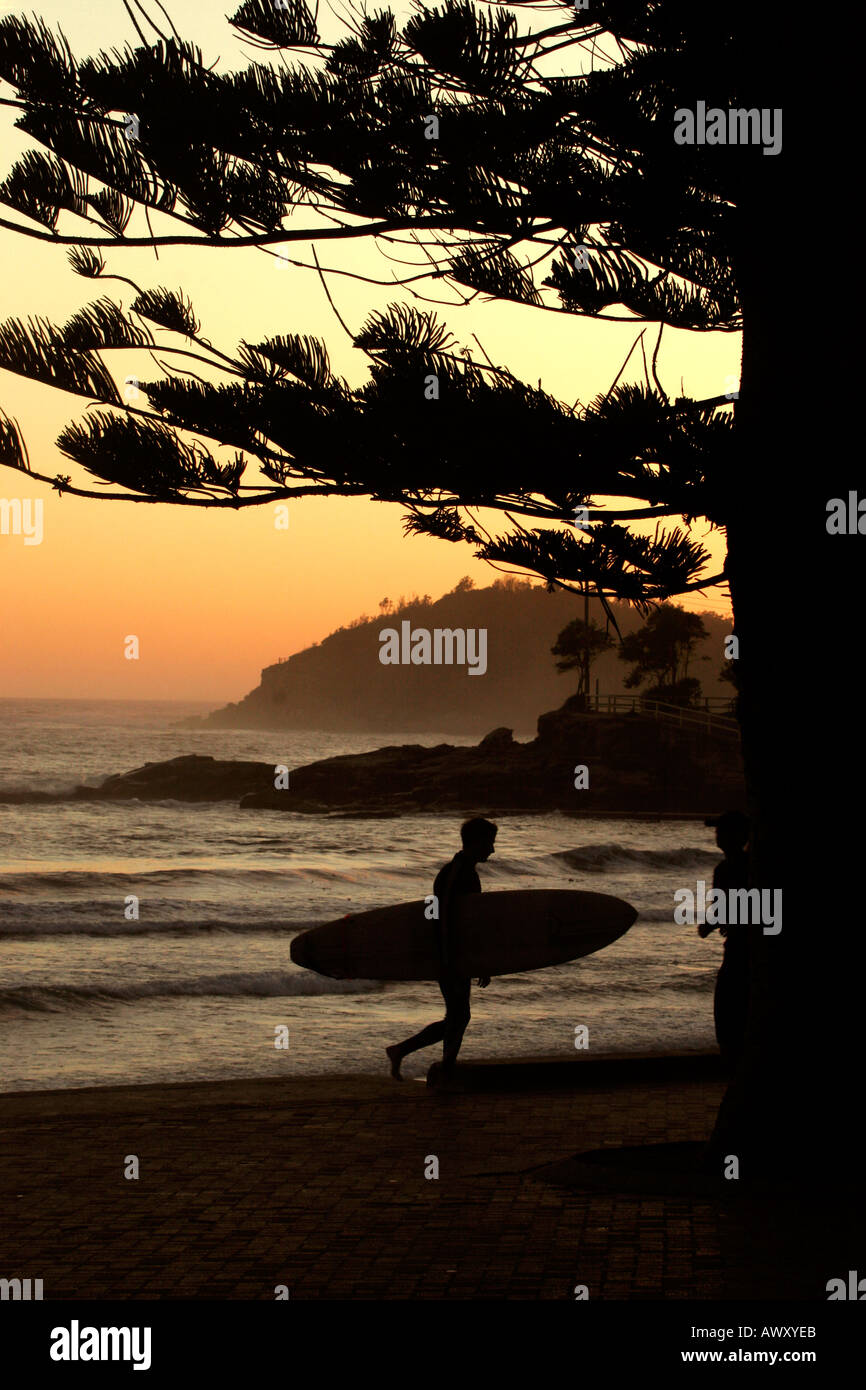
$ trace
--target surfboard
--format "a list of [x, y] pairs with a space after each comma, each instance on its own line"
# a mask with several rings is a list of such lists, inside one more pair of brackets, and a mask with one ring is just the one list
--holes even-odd
[[[621, 937], [635, 921], [638, 912], [627, 902], [611, 895], [569, 890], [517, 890], [465, 895], [456, 900], [452, 930], [454, 947], [453, 969], [464, 976], [492, 976], [531, 971], [571, 961], [596, 952]], [[426, 918], [424, 899], [350, 915], [306, 931], [293, 939], [290, 950], [292, 962], [330, 978], [397, 980], [435, 980], [441, 973], [435, 922]]]

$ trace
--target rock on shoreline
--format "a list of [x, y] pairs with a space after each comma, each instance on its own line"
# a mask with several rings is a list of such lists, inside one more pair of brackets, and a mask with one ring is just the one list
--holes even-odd
[[[175, 800], [194, 803], [233, 800], [245, 809], [267, 809], [302, 813], [382, 816], [429, 812], [484, 812], [559, 811], [582, 814], [668, 813], [703, 814], [709, 808], [742, 805], [746, 796], [738, 740], [702, 729], [670, 727], [642, 714], [613, 715], [584, 714], [567, 705], [538, 719], [538, 737], [527, 743], [514, 742], [511, 729], [497, 728], [473, 747], [403, 745], [329, 758], [291, 770], [287, 790], [274, 789], [275, 765], [257, 762], [223, 761], [201, 755], [182, 756], [109, 777], [98, 788], [80, 786], [66, 796], [39, 795], [38, 800]], [[575, 767], [582, 764], [588, 768], [589, 786], [575, 789]]]

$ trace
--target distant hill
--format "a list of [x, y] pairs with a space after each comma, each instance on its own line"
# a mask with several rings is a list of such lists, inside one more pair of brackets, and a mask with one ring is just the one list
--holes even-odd
[[[509, 726], [520, 736], [533, 734], [539, 714], [561, 705], [576, 687], [576, 673], [558, 674], [550, 649], [564, 625], [584, 613], [583, 600], [561, 591], [552, 593], [530, 581], [506, 579], [476, 590], [466, 579], [438, 600], [413, 598], [374, 618], [364, 616], [330, 634], [324, 641], [263, 669], [259, 686], [242, 699], [204, 717], [200, 723], [210, 726], [244, 728], [309, 728], [345, 731], [403, 731], [483, 734], [497, 726]], [[487, 629], [486, 674], [470, 675], [466, 665], [382, 665], [380, 634], [389, 628], [399, 633], [404, 620], [414, 629]], [[710, 637], [700, 646], [689, 672], [702, 681], [704, 695], [731, 697], [732, 687], [717, 680], [723, 660], [723, 637], [730, 632], [730, 620], [702, 615]], [[629, 669], [613, 649], [593, 665], [593, 682], [602, 694], [626, 693], [623, 682]], [[614, 604], [613, 610], [623, 636], [641, 625], [643, 620], [630, 607]], [[590, 601], [590, 617], [604, 625], [605, 617], [600, 600]]]

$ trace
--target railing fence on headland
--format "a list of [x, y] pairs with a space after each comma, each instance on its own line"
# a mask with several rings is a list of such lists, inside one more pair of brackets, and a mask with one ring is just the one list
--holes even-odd
[[687, 707], [656, 701], [649, 701], [639, 695], [608, 695], [597, 694], [587, 697], [587, 707], [592, 712], [613, 714], [624, 713], [635, 713], [646, 714], [662, 721], [684, 727], [700, 727], [714, 732], [739, 737], [739, 725], [732, 712], [733, 701], [726, 697], [705, 697], [699, 705]]

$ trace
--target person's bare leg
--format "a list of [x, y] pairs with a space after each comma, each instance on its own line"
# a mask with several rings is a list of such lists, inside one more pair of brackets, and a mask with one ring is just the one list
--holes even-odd
[[458, 1056], [469, 1019], [461, 1014], [449, 1021], [448, 1027], [443, 1042], [442, 1068], [445, 1073], [452, 1071]]
[[471, 1016], [470, 1009], [471, 980], [460, 980], [439, 984], [446, 1001], [446, 1015], [443, 1039], [443, 1057], [441, 1063], [434, 1063], [428, 1071], [427, 1079], [428, 1085], [436, 1085], [438, 1081], [452, 1073]]
[[385, 1050], [391, 1066], [391, 1077], [398, 1080], [403, 1080], [400, 1069], [402, 1060], [411, 1053], [433, 1044], [442, 1039], [445, 1035], [446, 1022], [442, 1020], [437, 1023], [429, 1025], [423, 1029], [417, 1034], [399, 1044], [389, 1046]]

